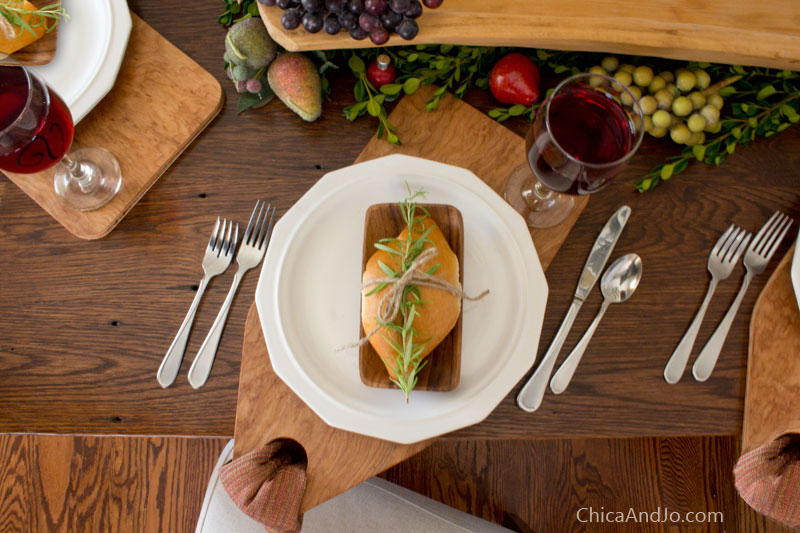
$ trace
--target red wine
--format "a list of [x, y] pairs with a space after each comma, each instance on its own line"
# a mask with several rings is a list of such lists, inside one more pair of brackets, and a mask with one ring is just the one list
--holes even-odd
[[[47, 89], [41, 85], [38, 79], [32, 78], [31, 89], [28, 84], [28, 78], [19, 67], [0, 67], [0, 169], [17, 173], [34, 173], [47, 169], [60, 161], [71, 146], [74, 133], [74, 126], [69, 109], [60, 97], [54, 92], [50, 91], [50, 107], [44, 105]], [[29, 90], [33, 92], [30, 103], [28, 102]]]
[[608, 183], [616, 174], [624, 163], [607, 165], [620, 160], [634, 148], [636, 135], [632, 120], [622, 106], [600, 91], [581, 87], [574, 87], [556, 95], [551, 101], [549, 109], [549, 134], [542, 118], [534, 126], [534, 139], [529, 139], [528, 157], [531, 167], [539, 180], [547, 187], [557, 192], [571, 194], [586, 194], [595, 192]]

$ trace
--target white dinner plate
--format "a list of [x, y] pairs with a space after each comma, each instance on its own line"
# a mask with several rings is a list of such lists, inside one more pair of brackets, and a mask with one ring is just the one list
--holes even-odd
[[793, 255], [790, 273], [793, 287], [798, 305], [800, 308], [800, 237], [799, 235], [795, 245], [794, 255]]
[[[341, 169], [324, 176], [276, 223], [256, 291], [256, 304], [275, 373], [330, 426], [400, 443], [412, 443], [479, 422], [487, 416], [534, 364], [549, 289], [528, 229], [521, 217], [479, 178], [465, 169], [408, 156], [394, 155]], [[366, 387], [360, 380], [357, 348], [341, 351], [336, 348], [357, 341], [360, 318], [360, 291], [363, 225], [367, 208], [373, 204], [400, 201], [407, 195], [406, 183], [413, 189], [427, 191], [425, 202], [451, 204], [462, 212], [464, 224], [464, 290], [475, 295], [488, 288], [492, 292], [481, 301], [463, 303], [462, 369], [460, 385], [451, 392], [412, 391], [408, 405], [399, 390]]]
[[63, 0], [63, 5], [70, 20], [61, 20], [59, 24], [55, 57], [49, 64], [30, 68], [43, 78], [64, 100], [70, 109], [75, 124], [86, 116], [113, 87], [126, 49], [131, 30], [132, 22], [126, 0]]

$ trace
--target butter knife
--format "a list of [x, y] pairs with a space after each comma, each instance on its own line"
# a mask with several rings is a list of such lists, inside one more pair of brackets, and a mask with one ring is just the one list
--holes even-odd
[[601, 274], [626, 224], [631, 212], [630, 206], [622, 206], [610, 218], [598, 236], [586, 261], [569, 309], [555, 337], [536, 370], [517, 396], [517, 404], [523, 411], [532, 412], [537, 410], [540, 406], [555, 363], [576, 317], [582, 305]]

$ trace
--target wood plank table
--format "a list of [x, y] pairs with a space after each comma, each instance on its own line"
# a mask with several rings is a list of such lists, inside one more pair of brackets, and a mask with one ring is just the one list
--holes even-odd
[[[221, 69], [224, 31], [216, 22], [218, 4], [197, 2], [188, 10], [156, 0], [131, 0], [131, 9], [222, 81], [228, 98], [222, 113], [108, 237], [91, 243], [74, 238], [6, 179], [0, 185], [0, 432], [79, 434], [66, 449], [56, 441], [8, 436], [0, 445], [4, 458], [27, 472], [40, 467], [35, 454], [15, 455], [13, 450], [62, 449], [61, 461], [91, 462], [88, 458], [108, 457], [108, 475], [118, 482], [117, 464], [140, 464], [164, 483], [160, 450], [195, 450], [205, 471], [187, 479], [201, 492], [221, 440], [198, 446], [178, 437], [131, 445], [114, 441], [95, 453], [86, 451], [97, 435], [230, 436], [233, 432], [242, 332], [258, 275], [249, 273], [235, 299], [209, 384], [195, 392], [186, 381], [187, 360], [175, 385], [162, 391], [154, 374], [182, 319], [201, 277], [200, 258], [214, 219], [219, 215], [245, 222], [256, 198], [268, 199], [283, 213], [325, 172], [350, 164], [377, 126], [366, 118], [351, 124], [340, 113], [351, 97], [351, 81], [342, 74], [324, 108], [324, 120], [306, 124], [278, 102], [237, 117], [235, 94]], [[754, 230], [777, 208], [800, 220], [800, 128], [739, 150], [720, 168], [697, 166], [645, 195], [633, 191], [635, 179], [676, 149], [668, 143], [648, 140], [614, 185], [593, 198], [546, 273], [551, 290], [538, 354], [544, 353], [564, 315], [588, 250], [605, 220], [623, 202], [634, 210], [615, 253], [638, 252], [644, 260], [644, 279], [631, 301], [610, 310], [565, 395], [548, 395], [536, 415], [523, 414], [513, 403], [518, 386], [484, 423], [454, 433], [417, 458], [388, 472], [390, 479], [519, 530], [563, 530], [578, 503], [640, 505], [647, 511], [664, 504], [696, 511], [738, 506], [728, 475], [736, 455], [742, 414], [749, 312], [768, 275], [758, 277], [746, 297], [713, 377], [704, 384], [694, 382], [688, 372], [678, 385], [668, 386], [661, 376], [663, 366], [698, 308], [708, 281], [705, 265], [710, 246], [732, 221]], [[186, 356], [195, 353], [225, 296], [231, 272], [212, 282], [197, 317]], [[720, 285], [697, 341], [708, 337], [737, 293], [739, 272]], [[91, 509], [75, 502], [32, 512], [29, 530], [49, 530], [48, 513], [120, 514], [95, 501]], [[566, 344], [574, 344], [590, 322], [602, 298], [595, 289], [578, 318]], [[34, 487], [57, 499], [58, 490], [79, 490], [73, 485], [44, 486], [32, 473], [28, 500], [41, 496]], [[738, 522], [754, 527], [765, 524], [758, 517], [729, 510], [729, 526]], [[483, 111], [495, 106], [487, 95], [475, 90], [467, 100]], [[521, 119], [506, 124], [521, 135], [528, 124]], [[119, 504], [129, 511], [149, 508], [145, 499], [138, 506]], [[5, 469], [2, 484], [15, 480]], [[791, 243], [785, 242], [771, 267]], [[127, 445], [131, 455], [119, 459]]]

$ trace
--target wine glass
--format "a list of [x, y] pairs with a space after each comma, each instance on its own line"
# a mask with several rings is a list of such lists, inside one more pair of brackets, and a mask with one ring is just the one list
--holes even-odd
[[528, 163], [521, 165], [512, 173], [505, 190], [505, 199], [523, 216], [530, 227], [543, 228], [555, 226], [567, 218], [574, 207], [574, 195], [592, 194], [602, 189], [613, 179], [639, 146], [644, 132], [642, 111], [637, 99], [629, 89], [606, 75], [590, 73], [576, 75], [562, 81], [539, 108], [534, 121], [526, 136], [526, 151]]
[[54, 184], [56, 192], [68, 206], [81, 211], [87, 211], [99, 208], [108, 203], [120, 189], [122, 181], [119, 163], [109, 151], [101, 148], [83, 148], [68, 154], [74, 135], [74, 125], [70, 111], [62, 99], [44, 83], [42, 79], [22, 65], [3, 63], [0, 67], [0, 169], [15, 173], [30, 174], [39, 172], [55, 166]]

